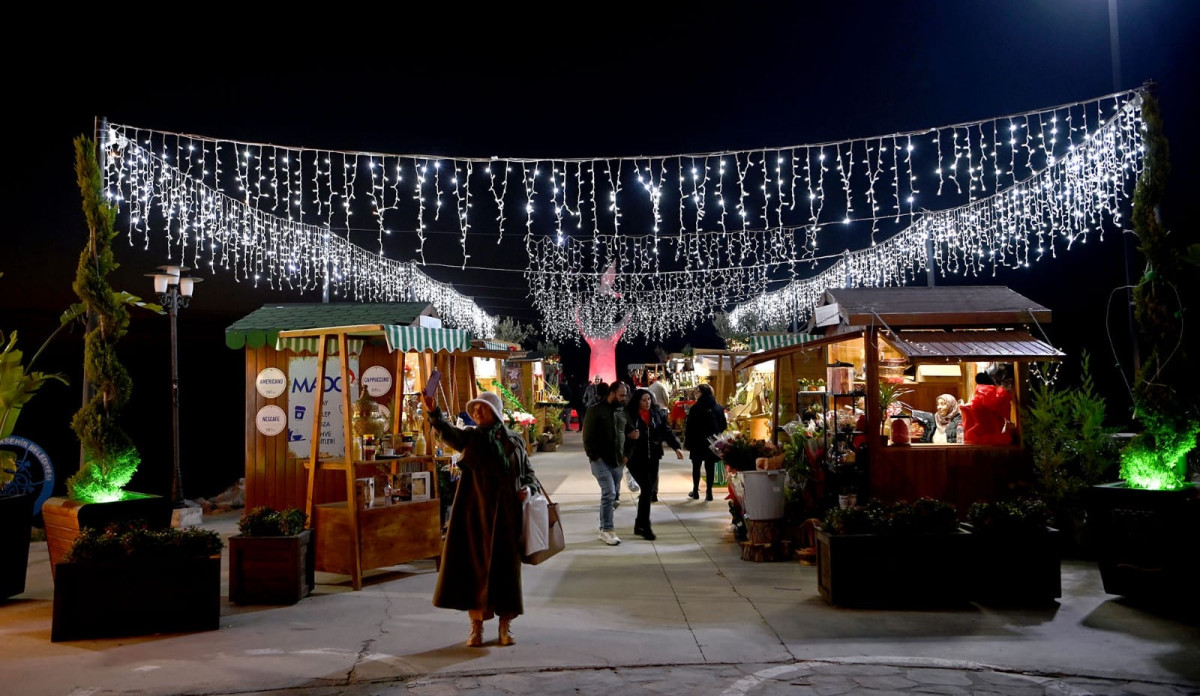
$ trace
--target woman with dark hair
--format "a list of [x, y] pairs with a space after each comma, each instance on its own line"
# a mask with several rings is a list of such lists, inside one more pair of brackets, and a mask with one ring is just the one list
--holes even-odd
[[669, 443], [679, 459], [683, 458], [681, 445], [668, 424], [665, 412], [656, 406], [651, 393], [645, 389], [637, 389], [626, 408], [627, 416], [625, 448], [628, 469], [640, 485], [640, 491], [634, 529], [634, 534], [652, 541], [657, 538], [650, 526], [650, 508], [655, 493], [660, 461], [664, 454], [663, 441]]
[[692, 499], [699, 499], [698, 488], [702, 462], [704, 467], [706, 490], [705, 501], [713, 501], [712, 486], [715, 464], [718, 458], [709, 445], [709, 438], [719, 434], [727, 428], [727, 422], [724, 409], [717, 403], [711, 385], [701, 383], [698, 388], [699, 396], [688, 412], [685, 423], [685, 445], [692, 462], [692, 471], [693, 487], [688, 497]]

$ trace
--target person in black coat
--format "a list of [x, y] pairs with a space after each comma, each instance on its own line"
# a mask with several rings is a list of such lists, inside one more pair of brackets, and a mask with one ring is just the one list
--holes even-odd
[[628, 416], [626, 425], [625, 452], [628, 469], [640, 485], [640, 491], [634, 529], [634, 534], [651, 541], [656, 538], [650, 524], [650, 508], [655, 494], [660, 461], [664, 454], [663, 442], [670, 444], [678, 459], [683, 459], [681, 445], [669, 426], [666, 413], [656, 405], [650, 392], [645, 389], [637, 389], [626, 408]]
[[705, 501], [713, 501], [712, 486], [715, 464], [719, 457], [709, 447], [709, 438], [723, 432], [728, 427], [724, 409], [717, 403], [711, 386], [706, 383], [698, 386], [699, 396], [688, 412], [685, 423], [685, 446], [692, 462], [693, 487], [688, 497], [692, 499], [699, 499], [698, 488], [702, 462], [704, 467], [706, 490]]

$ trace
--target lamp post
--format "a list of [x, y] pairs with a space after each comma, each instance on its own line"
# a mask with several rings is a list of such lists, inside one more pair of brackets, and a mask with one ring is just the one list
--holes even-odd
[[159, 273], [145, 275], [153, 278], [154, 288], [159, 297], [160, 303], [167, 311], [170, 321], [171, 379], [172, 403], [173, 464], [171, 499], [173, 504], [177, 508], [183, 507], [180, 458], [179, 416], [179, 389], [177, 347], [177, 323], [176, 318], [179, 310], [188, 306], [195, 287], [203, 279], [181, 275], [190, 270], [185, 266], [158, 266]]

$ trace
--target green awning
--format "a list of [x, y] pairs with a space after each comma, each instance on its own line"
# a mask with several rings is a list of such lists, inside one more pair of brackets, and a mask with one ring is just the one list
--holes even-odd
[[784, 334], [767, 334], [750, 336], [749, 341], [751, 352], [757, 352], [769, 349], [802, 344], [816, 339], [821, 337], [808, 334], [799, 334], [788, 333]]
[[468, 331], [453, 329], [440, 329], [412, 326], [387, 325], [385, 329], [386, 339], [390, 350], [412, 351], [421, 352], [428, 351], [437, 352], [442, 351], [451, 352], [460, 351], [465, 352], [471, 350], [471, 340]]
[[[319, 346], [317, 337], [306, 337], [300, 338], [295, 337], [291, 338], [276, 338], [275, 350], [279, 351], [287, 350], [297, 354], [306, 353], [317, 355]], [[360, 339], [348, 339], [349, 355], [360, 355], [366, 340]], [[327, 343], [327, 355], [333, 356], [338, 355], [338, 341], [330, 338]]]

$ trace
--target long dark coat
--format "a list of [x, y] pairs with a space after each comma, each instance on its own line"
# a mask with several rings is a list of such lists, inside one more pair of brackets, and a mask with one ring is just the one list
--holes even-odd
[[[527, 455], [523, 436], [502, 426], [494, 431], [475, 428], [458, 428], [444, 420], [440, 410], [431, 413], [431, 422], [447, 444], [463, 454], [458, 462], [461, 472], [451, 511], [433, 601], [434, 606], [462, 610], [479, 610], [504, 616], [523, 614], [523, 601], [521, 582], [522, 528], [522, 504], [517, 493], [525, 485], [537, 486]], [[496, 443], [489, 441], [487, 432], [495, 432], [508, 456], [507, 467], [501, 459]]]
[[687, 415], [685, 429], [685, 448], [689, 450], [689, 456], [694, 461], [716, 461], [720, 458], [709, 447], [708, 437], [722, 433], [727, 428], [727, 422], [724, 409], [718, 404], [713, 396], [701, 395], [699, 399], [692, 405]]

